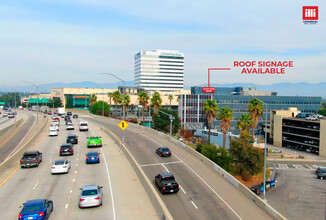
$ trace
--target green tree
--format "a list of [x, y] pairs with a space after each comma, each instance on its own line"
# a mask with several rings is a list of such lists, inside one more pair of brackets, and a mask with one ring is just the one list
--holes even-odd
[[118, 103], [121, 103], [122, 96], [120, 92], [117, 90], [112, 93], [112, 98], [114, 102], [115, 106], [115, 113], [116, 111], [116, 110]]
[[317, 113], [321, 115], [326, 116], [326, 108], [323, 108], [319, 110], [318, 111]]
[[251, 117], [247, 114], [242, 114], [238, 119], [236, 129], [240, 129], [242, 133], [242, 131], [247, 131], [247, 133], [250, 133], [250, 127], [251, 129], [253, 125], [253, 121]]
[[236, 168], [235, 174], [240, 175], [245, 175], [243, 174], [248, 173], [251, 175], [255, 175], [262, 171], [263, 169], [264, 160], [264, 156], [262, 151], [253, 147], [254, 140], [252, 135], [250, 133], [244, 132], [243, 132], [241, 136], [238, 138], [232, 138], [230, 142], [230, 147], [229, 152], [232, 157], [233, 157], [235, 166]]
[[[119, 104], [123, 106], [122, 107], [124, 108], [125, 115], [126, 114], [126, 110], [130, 104], [130, 96], [128, 95], [121, 95], [122, 98], [121, 99]], [[123, 99], [124, 96], [124, 100]], [[124, 103], [122, 102], [124, 101]]]
[[206, 101], [204, 104], [204, 109], [208, 124], [209, 131], [208, 136], [208, 142], [210, 145], [210, 136], [211, 126], [213, 123], [217, 114], [218, 108], [218, 104], [214, 101], [216, 100], [209, 100], [211, 99], [207, 100]]
[[230, 109], [228, 105], [227, 107], [223, 107], [220, 111], [218, 117], [219, 120], [221, 120], [221, 124], [220, 127], [223, 134], [223, 149], [227, 148], [226, 147], [226, 137], [227, 133], [230, 129], [230, 122], [233, 118], [233, 113], [231, 109]]
[[138, 94], [138, 98], [139, 102], [142, 106], [142, 111], [143, 121], [143, 125], [145, 125], [145, 117], [144, 112], [146, 107], [147, 107], [149, 99], [149, 95], [145, 92], [144, 91], [140, 91]]
[[109, 105], [105, 102], [104, 103], [103, 105], [103, 103], [103, 101], [98, 101], [94, 103], [91, 107], [91, 113], [94, 114], [101, 115], [102, 113], [103, 106], [104, 105], [104, 115], [107, 116], [109, 115], [110, 109]]
[[97, 101], [97, 97], [96, 94], [91, 94], [91, 95], [89, 99], [91, 107], [94, 103], [98, 102]]
[[233, 161], [233, 157], [228, 153], [228, 151], [213, 144], [198, 144], [197, 146], [197, 150], [199, 148], [201, 152], [204, 156], [208, 158], [214, 162], [228, 172], [231, 171], [231, 165]]
[[6, 106], [14, 107], [15, 105], [15, 93], [16, 95], [16, 107], [20, 105], [21, 105], [20, 102], [20, 97], [19, 93], [11, 92], [12, 93], [7, 93], [0, 96], [0, 102], [5, 102], [6, 104]]
[[170, 102], [170, 112], [172, 108], [171, 102], [172, 104], [173, 96], [174, 95], [169, 95], [168, 98]]
[[[155, 107], [153, 108], [155, 109], [159, 109], [161, 107], [162, 99], [159, 93], [157, 92], [155, 92], [151, 99], [151, 106]], [[154, 112], [157, 113], [157, 111]]]
[[[254, 136], [255, 132], [254, 134], [255, 129], [257, 126], [259, 119], [260, 116], [262, 115], [264, 107], [263, 103], [259, 100], [255, 98], [256, 99], [251, 100], [248, 106], [248, 108], [250, 115], [253, 120], [252, 132], [253, 136]], [[266, 116], [267, 118], [267, 115]]]
[[[154, 114], [152, 118], [153, 118], [154, 128], [160, 131], [165, 131], [163, 132], [169, 133], [170, 131], [170, 121], [169, 116], [163, 113], [161, 113], [164, 112], [170, 115], [172, 114], [173, 118], [174, 116], [175, 118], [172, 122], [172, 133], [174, 134], [178, 132], [180, 130], [181, 126], [181, 121], [179, 117], [178, 116], [178, 112], [176, 111], [169, 111], [168, 109], [160, 108], [158, 112], [158, 114]], [[161, 112], [159, 111], [163, 111]]]

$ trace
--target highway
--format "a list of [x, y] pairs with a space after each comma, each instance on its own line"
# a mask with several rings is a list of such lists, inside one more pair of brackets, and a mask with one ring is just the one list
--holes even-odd
[[[25, 119], [21, 127], [16, 133], [12, 134], [11, 134], [1, 143], [0, 144], [0, 164], [5, 160], [8, 158], [24, 139], [29, 132], [33, 126], [36, 120], [36, 118], [35, 114], [27, 111], [17, 111], [18, 113], [17, 117], [17, 121], [21, 118]], [[16, 119], [10, 119], [9, 118], [10, 122], [12, 122]], [[1, 128], [6, 130], [6, 127]], [[14, 135], [14, 138], [11, 137], [11, 135]], [[3, 123], [2, 126], [6, 126]]]
[[[154, 187], [154, 176], [161, 172], [170, 172], [174, 174], [176, 179], [182, 188], [177, 194], [165, 195], [159, 195], [171, 213], [174, 219], [272, 219], [267, 214], [233, 186], [224, 179], [215, 173], [216, 172], [204, 164], [197, 158], [187, 153], [182, 149], [164, 136], [159, 135], [155, 132], [130, 124], [125, 131], [125, 145], [139, 163]], [[99, 125], [109, 130], [121, 139], [122, 132], [118, 126], [119, 120], [89, 116], [83, 116], [85, 120]], [[155, 149], [161, 146], [167, 146], [172, 150], [173, 154], [170, 158], [162, 158], [155, 154]]]
[[[94, 124], [90, 123], [90, 130], [87, 132], [80, 132], [76, 130], [65, 131], [65, 124], [62, 120], [58, 137], [49, 137], [46, 131], [41, 134], [36, 145], [31, 147], [31, 149], [37, 149], [43, 153], [43, 160], [39, 167], [25, 169], [21, 169], [18, 165], [20, 161], [17, 161], [17, 167], [8, 178], [0, 184], [0, 197], [3, 201], [0, 205], [1, 219], [16, 219], [23, 203], [31, 199], [47, 198], [53, 200], [54, 204], [54, 210], [49, 219], [74, 219], [78, 220], [83, 219], [159, 219], [159, 218], [139, 180], [126, 158], [121, 152], [118, 146]], [[78, 206], [80, 186], [96, 184], [103, 186], [103, 206], [93, 208], [81, 209]], [[78, 134], [79, 144], [74, 146], [74, 156], [59, 157], [59, 146], [66, 142], [66, 136], [70, 134]], [[68, 174], [51, 175], [50, 171], [53, 161], [63, 158], [68, 159], [71, 163], [71, 168]], [[102, 148], [88, 149], [86, 146], [87, 137], [92, 134], [96, 134], [101, 136], [104, 144]], [[90, 151], [96, 151], [100, 152], [101, 160], [100, 164], [85, 164], [85, 154]], [[76, 129], [80, 119], [72, 119]]]

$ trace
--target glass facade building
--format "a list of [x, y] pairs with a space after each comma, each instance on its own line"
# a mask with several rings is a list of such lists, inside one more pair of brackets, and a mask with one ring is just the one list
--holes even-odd
[[89, 102], [90, 95], [82, 94], [84, 95], [78, 94], [66, 94], [65, 96], [66, 102], [66, 106], [67, 108], [71, 108], [83, 110], [89, 110], [89, 108], [90, 100]]
[[[218, 105], [219, 109], [228, 106], [234, 112], [234, 120], [231, 121], [231, 131], [234, 131], [237, 121], [241, 114], [248, 113], [248, 105], [252, 99], [256, 98], [267, 104], [267, 116], [265, 110], [259, 120], [259, 124], [257, 130], [265, 120], [265, 117], [269, 122], [270, 116], [270, 110], [285, 110], [291, 107], [297, 107], [301, 112], [310, 113], [316, 113], [321, 107], [322, 97], [288, 96], [276, 96], [276, 92], [265, 96], [240, 95], [238, 92], [242, 90], [242, 87], [215, 87], [215, 93], [209, 94], [202, 93], [200, 87], [193, 87], [191, 90], [192, 94], [188, 95], [179, 95], [179, 115], [181, 119], [182, 126], [189, 130], [203, 129], [207, 125], [207, 121], [203, 107], [206, 100], [211, 99], [215, 100]], [[216, 120], [215, 121], [211, 129], [219, 129], [220, 121]]]

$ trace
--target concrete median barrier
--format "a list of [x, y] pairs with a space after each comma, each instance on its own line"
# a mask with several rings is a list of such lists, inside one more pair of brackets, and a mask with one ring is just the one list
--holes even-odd
[[101, 127], [101, 128], [105, 133], [111, 137], [124, 153], [126, 156], [130, 164], [131, 164], [139, 178], [139, 179], [148, 195], [155, 209], [160, 216], [161, 220], [162, 219], [172, 220], [173, 218], [169, 211], [162, 200], [158, 194], [156, 189], [153, 186], [151, 182], [147, 177], [144, 172], [130, 152], [128, 150], [112, 132], [105, 128]]
[[9, 126], [4, 129], [0, 130], [0, 148], [3, 145], [5, 140], [11, 135], [12, 135], [18, 131], [22, 125], [24, 120], [22, 118], [20, 119], [16, 122], [16, 125], [14, 124], [9, 125]]

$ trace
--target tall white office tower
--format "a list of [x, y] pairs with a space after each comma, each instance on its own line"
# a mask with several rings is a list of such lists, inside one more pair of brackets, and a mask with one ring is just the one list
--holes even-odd
[[166, 50], [153, 50], [149, 51], [142, 51], [134, 55], [135, 63], [135, 87], [140, 87], [150, 91], [158, 90], [165, 91], [178, 90], [183, 89], [184, 85], [184, 54], [178, 51]]

